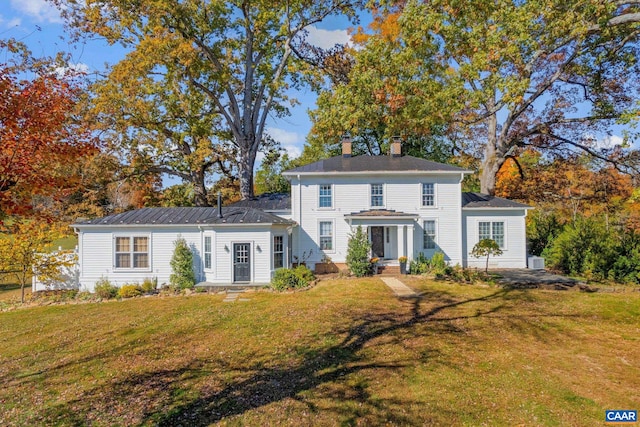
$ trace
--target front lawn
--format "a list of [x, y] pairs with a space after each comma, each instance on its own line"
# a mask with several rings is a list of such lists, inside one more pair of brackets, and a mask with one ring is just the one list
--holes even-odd
[[26, 308], [0, 314], [0, 425], [207, 425], [215, 422], [225, 425], [585, 425], [603, 425], [605, 409], [640, 409], [640, 292], [612, 293], [587, 293], [532, 290], [510, 291], [495, 287], [465, 286], [408, 278], [406, 283], [422, 293], [421, 300], [398, 301], [378, 278], [325, 280], [309, 291], [286, 294], [263, 292], [243, 294], [251, 301], [223, 303], [224, 295], [140, 298], [111, 302]]

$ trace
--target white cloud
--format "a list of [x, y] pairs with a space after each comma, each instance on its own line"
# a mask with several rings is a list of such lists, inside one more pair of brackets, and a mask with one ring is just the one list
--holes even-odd
[[[265, 131], [268, 135], [276, 141], [279, 142], [283, 150], [288, 154], [290, 159], [292, 159], [300, 156], [302, 152], [302, 148], [304, 141], [304, 136], [301, 135], [295, 132], [288, 131], [284, 129], [269, 127]], [[260, 164], [264, 158], [264, 153], [258, 153], [256, 157], [256, 165]]]
[[333, 47], [337, 44], [342, 44], [351, 45], [351, 38], [347, 31], [348, 30], [327, 30], [318, 28], [312, 25], [305, 28], [308, 32], [307, 42], [317, 47], [324, 49], [329, 49]]
[[11, 0], [11, 6], [14, 10], [32, 18], [37, 22], [57, 23], [61, 23], [62, 19], [57, 8], [45, 0]]
[[54, 72], [60, 77], [65, 77], [63, 76], [70, 75], [87, 74], [89, 70], [89, 66], [84, 63], [73, 63], [66, 67], [57, 67]]
[[6, 23], [6, 27], [9, 28], [20, 26], [22, 21], [21, 20], [20, 18], [12, 18], [11, 20]]
[[612, 149], [617, 146], [621, 146], [625, 143], [624, 139], [620, 136], [616, 135], [609, 135], [602, 137], [598, 137], [591, 135], [585, 135], [586, 141], [592, 146], [597, 149]]
[[8, 21], [1, 15], [0, 16], [0, 26], [7, 28], [12, 28], [20, 25], [21, 23], [21, 19], [16, 17], [13, 18]]

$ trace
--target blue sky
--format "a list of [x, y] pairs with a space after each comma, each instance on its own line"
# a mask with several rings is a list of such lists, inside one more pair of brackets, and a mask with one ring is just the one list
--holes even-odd
[[[0, 38], [14, 38], [27, 44], [36, 56], [52, 56], [61, 51], [70, 53], [72, 63], [89, 74], [105, 70], [105, 63], [114, 64], [124, 56], [125, 51], [120, 46], [110, 46], [102, 40], [95, 40], [81, 44], [71, 44], [69, 38], [64, 32], [63, 23], [57, 10], [44, 0], [0, 0]], [[307, 134], [312, 126], [307, 111], [315, 106], [316, 94], [308, 89], [295, 94], [300, 104], [291, 109], [292, 116], [281, 119], [273, 119], [268, 125], [268, 131], [272, 137], [280, 142], [290, 155], [296, 156], [300, 154]], [[344, 19], [333, 18], [309, 29], [309, 41], [320, 47], [329, 48], [336, 44], [349, 42], [347, 28], [351, 25]]]

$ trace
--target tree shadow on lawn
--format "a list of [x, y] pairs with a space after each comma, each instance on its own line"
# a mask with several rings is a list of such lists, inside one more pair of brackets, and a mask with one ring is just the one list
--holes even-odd
[[[376, 355], [385, 342], [404, 339], [404, 335], [417, 337], [435, 334], [444, 336], [464, 332], [454, 325], [456, 320], [475, 318], [494, 314], [504, 309], [508, 301], [509, 290], [500, 290], [490, 295], [458, 301], [447, 297], [444, 303], [422, 308], [426, 295], [408, 301], [409, 307], [401, 313], [370, 314], [356, 318], [342, 331], [334, 331], [333, 336], [345, 336], [340, 342], [323, 349], [303, 347], [291, 348], [300, 355], [301, 362], [277, 364], [267, 367], [258, 363], [251, 366], [235, 366], [223, 360], [205, 360], [195, 358], [178, 369], [161, 370], [129, 375], [125, 379], [105, 384], [85, 392], [81, 397], [50, 408], [43, 414], [44, 421], [76, 425], [89, 423], [148, 424], [164, 426], [187, 425], [191, 426], [208, 425], [273, 403], [291, 399], [291, 404], [303, 404], [312, 413], [331, 411], [345, 423], [350, 424], [363, 417], [369, 423], [377, 424], [392, 423], [404, 425], [422, 425], [428, 415], [418, 408], [421, 402], [412, 402], [405, 398], [383, 398], [369, 394], [366, 379], [358, 380], [371, 370], [388, 370], [390, 375], [401, 368], [413, 366], [417, 363], [436, 363], [434, 359], [442, 359], [436, 349], [425, 351], [423, 360], [393, 355], [383, 362], [367, 361], [367, 356]], [[479, 304], [474, 313], [457, 313], [457, 309], [475, 303]], [[411, 406], [423, 417], [418, 421], [411, 413]], [[204, 379], [207, 384], [194, 387], [190, 384]], [[135, 414], [125, 412], [128, 405]], [[318, 401], [324, 406], [318, 410]]]

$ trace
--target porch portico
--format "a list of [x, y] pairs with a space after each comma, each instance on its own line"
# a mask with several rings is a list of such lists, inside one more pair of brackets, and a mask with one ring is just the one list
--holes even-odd
[[414, 238], [416, 222], [418, 215], [383, 209], [361, 211], [345, 215], [345, 218], [353, 231], [360, 225], [366, 231], [372, 246], [372, 257], [377, 257], [383, 260], [397, 260], [400, 256], [405, 256], [410, 260], [414, 258], [416, 252], [414, 242]]

